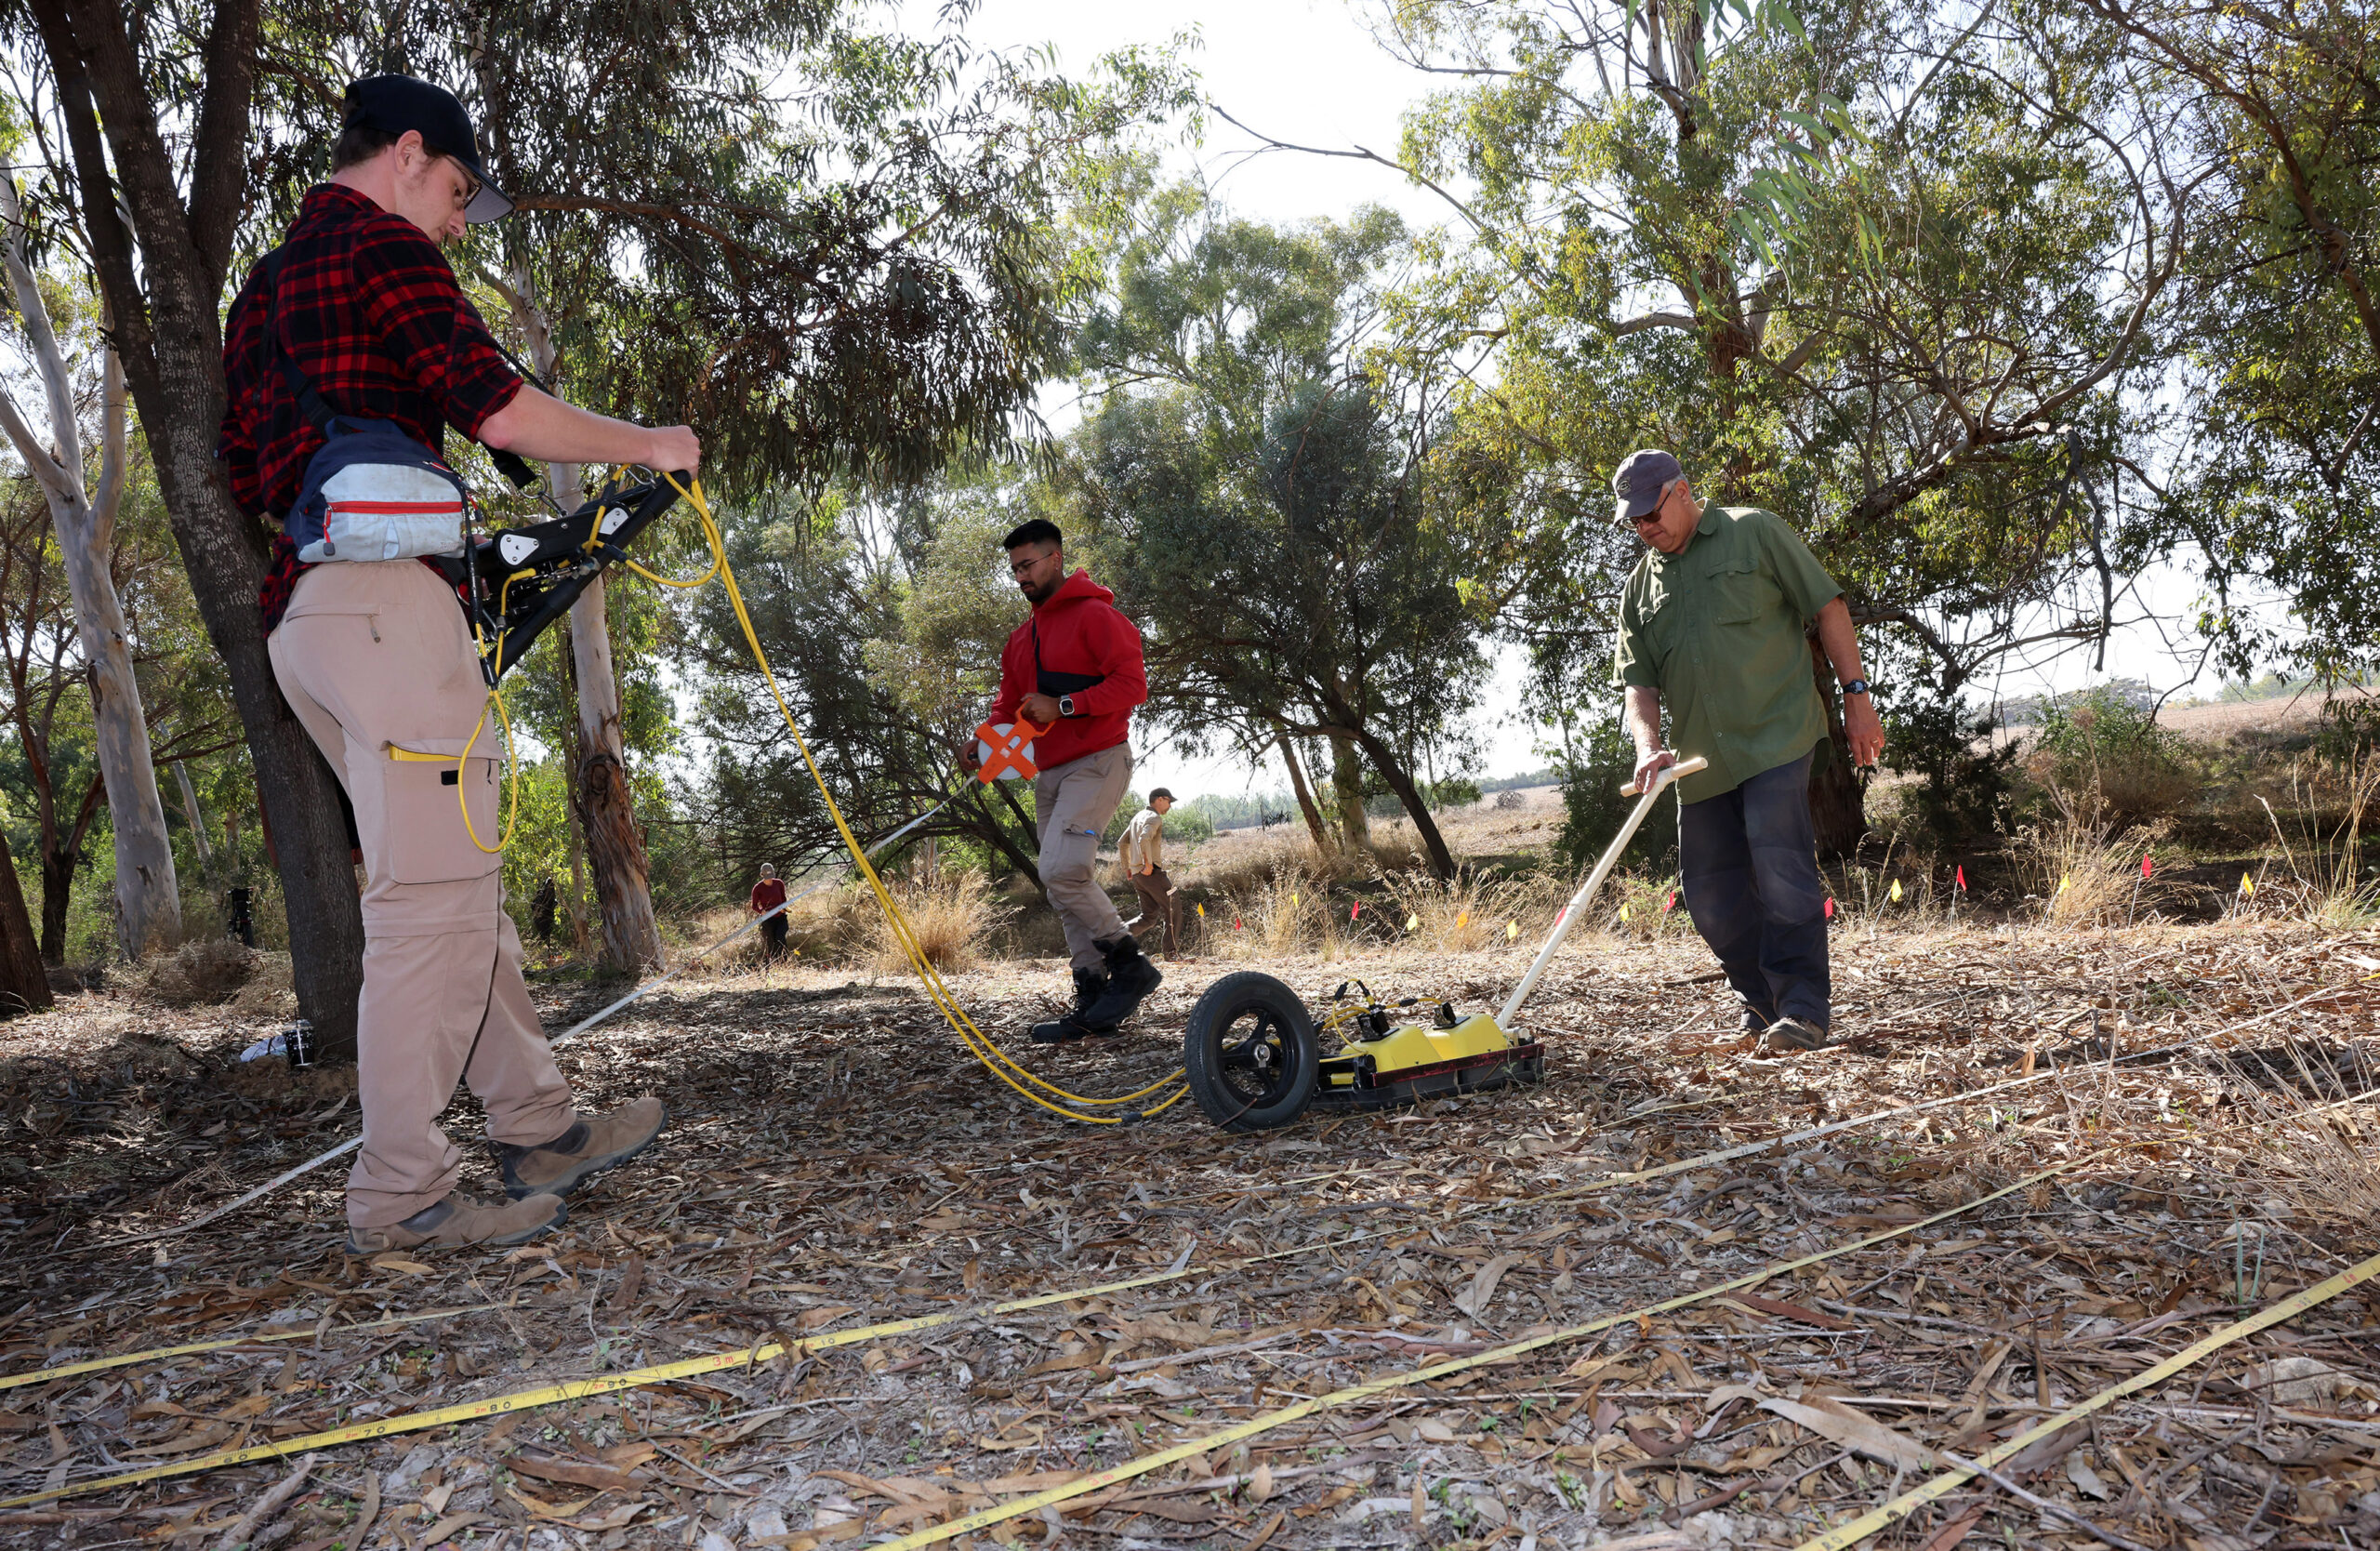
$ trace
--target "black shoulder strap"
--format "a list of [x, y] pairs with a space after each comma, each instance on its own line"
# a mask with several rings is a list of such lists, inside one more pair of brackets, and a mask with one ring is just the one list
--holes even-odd
[[[264, 325], [270, 350], [305, 420], [326, 437], [337, 434], [335, 413], [284, 347], [278, 324], [277, 297], [281, 268], [286, 258], [285, 244], [271, 251], [258, 264], [264, 277], [266, 315]], [[527, 461], [512, 452], [489, 447], [488, 451], [498, 471], [517, 488], [526, 490], [538, 483], [538, 474]], [[433, 422], [433, 442], [443, 441], [443, 422]], [[520, 365], [498, 345], [498, 351], [518, 369]], [[535, 382], [535, 375], [522, 373]]]
[[326, 437], [336, 434], [335, 416], [316, 388], [285, 349], [281, 337], [277, 311], [277, 296], [281, 269], [286, 258], [285, 245], [271, 251], [259, 263], [264, 284], [264, 325], [268, 351], [277, 365], [303, 418]]

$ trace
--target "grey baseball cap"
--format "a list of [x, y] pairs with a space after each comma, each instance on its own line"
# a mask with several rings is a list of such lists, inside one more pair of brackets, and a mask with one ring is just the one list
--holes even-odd
[[1655, 449], [1644, 449], [1632, 454], [1620, 464], [1613, 476], [1613, 485], [1618, 500], [1615, 521], [1627, 522], [1649, 512], [1658, 503], [1664, 486], [1685, 476], [1681, 464], [1670, 452]]

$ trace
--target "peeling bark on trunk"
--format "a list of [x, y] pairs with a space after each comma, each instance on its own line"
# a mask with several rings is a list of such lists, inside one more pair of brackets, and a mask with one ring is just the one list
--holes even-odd
[[[572, 605], [568, 618], [577, 709], [578, 755], [573, 773], [572, 801], [585, 835], [601, 919], [604, 966], [628, 975], [662, 964], [664, 957], [650, 893], [649, 863], [625, 772], [619, 695], [609, 645], [604, 578], [599, 577]], [[533, 365], [553, 383], [558, 361], [550, 325], [526, 262], [517, 258], [505, 282], [512, 320], [524, 338]], [[549, 492], [566, 510], [578, 499], [579, 471], [575, 464], [548, 464]]]
[[573, 802], [587, 842], [602, 932], [605, 965], [631, 975], [664, 961], [651, 900], [647, 857], [626, 776], [619, 705], [603, 613], [604, 579], [599, 577], [571, 607], [571, 641], [579, 714]]
[[224, 660], [276, 852], [288, 918], [296, 996], [327, 1055], [352, 1057], [364, 936], [337, 781], [276, 689], [255, 599], [267, 560], [263, 531], [237, 509], [213, 452], [225, 402], [218, 308], [247, 179], [246, 144], [261, 20], [258, 0], [218, 0], [204, 51], [206, 66], [193, 138], [198, 145], [231, 150], [200, 157], [180, 177], [159, 127], [122, 10], [92, 0], [33, 0], [71, 159], [76, 212], [113, 325], [116, 343], [178, 546], [211, 643]]
[[112, 349], [105, 351], [97, 490], [86, 489], [85, 446], [69, 363], [23, 250], [23, 214], [12, 179], [0, 178], [0, 220], [6, 223], [5, 261], [23, 332], [45, 386], [49, 433], [45, 439], [22, 418], [12, 396], [0, 395], [0, 422], [43, 491], [56, 535], [90, 690], [95, 746], [112, 818], [115, 899], [120, 951], [135, 961], [148, 948], [178, 943], [181, 933], [178, 885], [124, 616], [111, 567], [113, 530], [126, 475], [127, 433], [125, 386], [120, 361]]

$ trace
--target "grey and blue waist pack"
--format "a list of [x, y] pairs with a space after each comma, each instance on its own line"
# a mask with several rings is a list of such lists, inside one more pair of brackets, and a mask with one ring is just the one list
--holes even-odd
[[438, 555], [462, 555], [469, 493], [462, 478], [439, 457], [391, 421], [336, 414], [283, 345], [277, 316], [277, 288], [285, 249], [276, 249], [262, 261], [266, 284], [266, 332], [271, 351], [304, 418], [327, 439], [300, 475], [299, 491], [283, 524], [302, 563], [377, 562]]

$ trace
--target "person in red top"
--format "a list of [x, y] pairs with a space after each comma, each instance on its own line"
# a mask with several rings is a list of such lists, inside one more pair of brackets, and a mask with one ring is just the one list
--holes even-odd
[[[1044, 518], [1017, 526], [1003, 541], [1013, 577], [1033, 612], [1011, 636], [1002, 654], [1000, 688], [989, 716], [995, 724], [1023, 721], [1046, 729], [1034, 739], [1039, 878], [1064, 932], [1078, 1001], [1071, 1013], [1031, 1030], [1036, 1041], [1053, 1042], [1114, 1032], [1163, 977], [1144, 954], [1093, 874], [1099, 839], [1129, 787], [1133, 762], [1129, 742], [1130, 711], [1148, 697], [1140, 631], [1114, 604], [1114, 594], [1080, 570], [1066, 572], [1061, 529]], [[964, 759], [972, 770], [980, 753], [972, 738]]]
[[[284, 534], [259, 597], [277, 684], [350, 796], [364, 862], [363, 989], [357, 1011], [363, 1144], [346, 1189], [350, 1248], [358, 1252], [524, 1240], [562, 1224], [570, 1189], [649, 1146], [667, 1121], [660, 1100], [643, 1096], [604, 1116], [581, 1116], [546, 1043], [521, 973], [521, 941], [501, 899], [500, 856], [478, 847], [463, 825], [466, 806], [479, 834], [498, 834], [497, 734], [486, 715], [488, 695], [456, 594], [428, 565], [404, 559], [303, 564]], [[425, 80], [382, 74], [350, 86], [329, 181], [310, 191], [283, 246], [246, 278], [227, 318], [224, 365], [229, 393], [218, 449], [231, 489], [250, 515], [279, 524], [287, 516], [307, 465], [328, 439], [299, 409], [287, 364], [338, 418], [387, 421], [442, 460], [446, 426], [492, 447], [546, 460], [694, 470], [701, 448], [688, 428], [649, 429], [567, 406], [520, 379], [461, 291], [439, 245], [511, 208], [482, 170], [474, 127], [458, 99]], [[460, 1077], [483, 1101], [509, 1200], [487, 1206], [456, 1192], [461, 1154], [436, 1124]]]
[[[760, 869], [760, 878], [750, 892], [748, 903], [750, 914], [767, 917], [760, 922], [764, 961], [775, 959], [785, 951], [788, 933], [787, 922], [780, 908], [788, 899], [786, 885], [778, 877], [773, 865], [763, 864]], [[774, 915], [765, 915], [771, 911], [778, 911]]]

